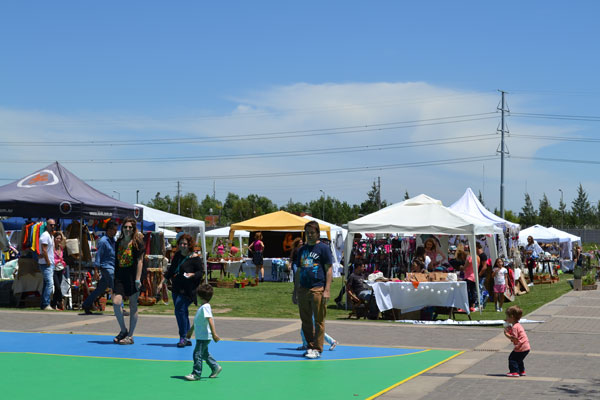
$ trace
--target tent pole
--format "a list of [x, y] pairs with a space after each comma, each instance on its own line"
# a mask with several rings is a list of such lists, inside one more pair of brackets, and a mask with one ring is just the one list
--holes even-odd
[[206, 243], [205, 230], [205, 226], [201, 226], [201, 234], [202, 248], [202, 252], [204, 267], [204, 283], [208, 283], [207, 266], [207, 252]]
[[79, 248], [78, 267], [79, 273], [78, 271], [78, 276], [80, 281], [78, 293], [78, 297], [79, 305], [80, 309], [82, 309], [82, 302], [83, 304], [82, 295], [82, 285], [85, 280], [82, 279], [82, 259], [83, 255], [82, 246], [82, 242], [83, 228], [82, 230], [83, 222], [83, 217], [80, 217], [79, 241]]

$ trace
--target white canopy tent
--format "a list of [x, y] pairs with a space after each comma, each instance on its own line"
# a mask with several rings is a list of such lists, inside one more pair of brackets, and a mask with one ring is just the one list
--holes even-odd
[[[230, 233], [230, 227], [223, 227], [221, 228], [214, 229], [206, 232], [206, 237], [213, 238], [211, 247], [211, 251], [216, 247], [216, 243], [218, 238], [228, 238]], [[250, 233], [245, 230], [236, 230], [235, 235], [239, 240], [241, 246], [242, 242], [242, 238], [249, 238]]]
[[144, 219], [148, 221], [154, 222], [157, 228], [195, 227], [200, 230], [201, 243], [204, 268], [205, 281], [207, 278], [207, 254], [205, 234], [205, 223], [202, 221], [162, 211], [140, 204], [135, 205], [144, 209]]
[[167, 229], [159, 227], [156, 227], [156, 231], [159, 232], [163, 232], [164, 237], [168, 239], [172, 239], [176, 238], [177, 233], [174, 231]]
[[537, 224], [525, 229], [520, 231], [519, 240], [519, 246], [527, 246], [527, 237], [532, 236], [535, 241], [543, 243], [562, 242], [566, 242], [571, 240], [566, 237], [561, 238], [557, 233], [541, 225]]
[[[464, 235], [468, 237], [470, 250], [473, 262], [474, 274], [478, 277], [478, 270], [475, 241], [475, 235], [490, 235], [495, 233], [496, 229], [493, 223], [487, 223], [464, 214], [458, 213], [443, 206], [441, 201], [432, 198], [426, 195], [422, 194], [413, 198], [397, 203], [348, 223], [348, 234], [346, 242], [345, 264], [347, 268], [352, 250], [352, 235], [356, 232], [387, 233], [394, 233], [398, 232], [416, 234], [457, 235]], [[479, 284], [477, 288], [477, 302], [480, 302]]]
[[[503, 219], [487, 210], [479, 200], [472, 190], [471, 188], [467, 188], [463, 196], [450, 206], [448, 208], [454, 211], [472, 216], [484, 222], [491, 223], [498, 227], [502, 228], [502, 233], [508, 230], [513, 232], [510, 233], [515, 233], [519, 231], [520, 227], [519, 225]], [[505, 257], [509, 256], [507, 249], [505, 238], [503, 234], [499, 234], [501, 249]], [[488, 241], [488, 246], [492, 249], [496, 249], [495, 242]], [[491, 254], [493, 260], [497, 258], [497, 254]], [[490, 246], [490, 242], [493, 242], [493, 246]], [[515, 234], [511, 236], [517, 236]]]
[[582, 242], [580, 237], [558, 229], [553, 227], [548, 227], [547, 229], [552, 232], [558, 235], [561, 239], [565, 238], [570, 239], [566, 242], [560, 242], [561, 254], [561, 258], [565, 259], [572, 260], [572, 249], [573, 243], [578, 243], [581, 245]]

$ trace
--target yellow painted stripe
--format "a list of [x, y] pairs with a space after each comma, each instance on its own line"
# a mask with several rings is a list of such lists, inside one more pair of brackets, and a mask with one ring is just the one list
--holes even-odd
[[464, 353], [464, 350], [458, 353], [427, 368], [401, 381], [373, 395], [364, 400], [371, 400], [383, 394], [404, 383], [430, 370], [456, 357]]

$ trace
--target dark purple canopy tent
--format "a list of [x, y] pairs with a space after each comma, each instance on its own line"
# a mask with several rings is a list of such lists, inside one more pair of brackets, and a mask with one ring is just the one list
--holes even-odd
[[143, 210], [139, 207], [115, 199], [95, 189], [80, 179], [57, 162], [56, 162], [19, 180], [0, 187], [0, 216], [40, 217], [98, 219], [134, 217], [138, 221], [142, 222]]
[[[142, 222], [143, 212], [141, 208], [115, 199], [91, 187], [57, 162], [55, 162], [16, 181], [0, 187], [0, 216], [16, 216], [30, 218], [34, 217], [79, 219], [81, 223], [85, 219], [122, 219], [126, 217], [134, 217], [138, 222]], [[80, 227], [79, 238], [80, 247], [79, 252], [81, 254], [82, 231]], [[78, 276], [81, 277], [81, 260], [79, 266]]]

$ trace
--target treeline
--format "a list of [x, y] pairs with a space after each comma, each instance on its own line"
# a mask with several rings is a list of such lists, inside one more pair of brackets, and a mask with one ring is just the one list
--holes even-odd
[[[284, 206], [278, 206], [266, 197], [255, 194], [242, 197], [230, 192], [223, 203], [208, 195], [200, 201], [194, 192], [182, 195], [179, 203], [180, 215], [203, 220], [209, 216], [214, 216], [218, 225], [223, 226], [279, 210], [283, 210], [296, 214], [305, 213], [332, 223], [339, 225], [376, 211], [388, 205], [385, 200], [381, 200], [380, 189], [375, 181], [366, 195], [366, 199], [360, 204], [351, 204], [329, 196], [323, 195], [319, 198], [306, 203], [296, 202], [291, 199]], [[505, 209], [505, 219], [518, 223], [524, 228], [536, 224], [559, 227], [600, 227], [600, 201], [594, 205], [591, 204], [583, 187], [579, 184], [576, 197], [569, 208], [561, 199], [557, 208], [553, 208], [545, 193], [536, 208], [532, 202], [531, 197], [527, 192], [524, 196], [524, 205], [518, 213]], [[177, 197], [157, 195], [145, 205], [161, 210], [173, 213], [178, 213]], [[479, 192], [479, 200], [485, 205], [484, 200]], [[407, 190], [403, 199], [410, 198]], [[499, 216], [499, 210], [495, 209], [494, 213]]]
[[[570, 208], [562, 201], [562, 195], [557, 208], [553, 208], [545, 193], [544, 192], [536, 209], [529, 194], [525, 192], [524, 199], [525, 203], [517, 217], [510, 211], [505, 211], [505, 218], [511, 221], [520, 223], [522, 228], [528, 227], [535, 224], [539, 224], [543, 226], [589, 228], [595, 228], [600, 226], [600, 200], [595, 204], [591, 203], [586, 192], [581, 184], [578, 185], [576, 198], [572, 202]], [[499, 215], [498, 209], [493, 212]]]
[[[340, 225], [357, 218], [362, 215], [366, 215], [376, 211], [388, 205], [386, 201], [381, 201], [380, 188], [374, 181], [371, 188], [366, 195], [366, 200], [359, 205], [353, 205], [330, 196], [322, 196], [318, 199], [307, 203], [295, 202], [291, 199], [284, 205], [279, 207], [266, 197], [255, 194], [241, 197], [233, 193], [228, 193], [224, 203], [208, 195], [200, 201], [195, 193], [187, 193], [179, 198], [179, 214], [188, 217], [204, 220], [210, 216], [216, 216], [218, 226], [225, 226], [275, 211], [284, 210], [296, 214], [305, 213], [332, 223]], [[153, 199], [145, 204], [153, 208], [178, 214], [178, 197], [162, 196], [158, 192]], [[404, 198], [408, 198], [407, 192]]]

